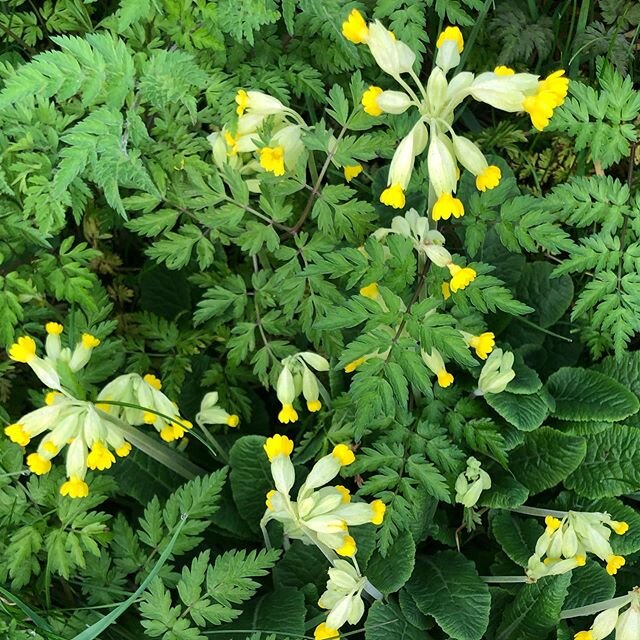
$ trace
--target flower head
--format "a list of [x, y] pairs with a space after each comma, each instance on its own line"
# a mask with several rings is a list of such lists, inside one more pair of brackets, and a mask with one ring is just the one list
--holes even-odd
[[485, 361], [495, 346], [495, 336], [493, 332], [485, 332], [479, 335], [473, 335], [465, 332], [461, 332], [464, 340], [469, 347], [475, 350], [477, 356]]
[[357, 164], [355, 165], [348, 165], [343, 167], [344, 175], [347, 182], [351, 182], [355, 178], [364, 170], [361, 164]]
[[259, 150], [260, 158], [260, 165], [267, 171], [272, 173], [277, 176], [281, 176], [285, 174], [284, 155], [284, 149], [281, 145], [276, 147], [264, 147]]
[[[500, 349], [494, 349], [488, 357], [479, 377], [478, 383], [478, 387], [475, 392], [476, 395], [484, 395], [488, 393], [500, 393], [504, 391], [509, 383], [515, 376], [513, 369], [514, 355], [510, 352], [504, 352]], [[488, 339], [484, 346], [488, 346]]]
[[447, 266], [452, 277], [450, 283], [450, 289], [452, 293], [465, 289], [470, 283], [474, 281], [476, 277], [476, 273], [474, 269], [467, 267], [463, 268], [452, 263]]
[[235, 414], [230, 414], [223, 408], [218, 405], [218, 401], [219, 397], [217, 392], [208, 392], [201, 401], [200, 411], [196, 416], [196, 423], [201, 426], [209, 424], [215, 424], [224, 425], [235, 428], [239, 423], [239, 417]]
[[463, 504], [466, 508], [471, 508], [475, 506], [478, 501], [483, 490], [491, 489], [491, 477], [481, 468], [481, 464], [475, 457], [469, 457], [467, 461], [467, 469], [458, 476], [455, 485], [456, 494], [455, 498], [456, 502]]
[[342, 25], [342, 34], [346, 39], [355, 44], [361, 44], [366, 42], [369, 36], [369, 29], [363, 17], [357, 9], [353, 9], [346, 20]]
[[435, 347], [431, 352], [422, 351], [421, 355], [424, 362], [431, 371], [436, 375], [439, 386], [445, 388], [449, 386], [453, 383], [454, 379], [453, 375], [448, 372], [441, 354]]
[[372, 85], [364, 92], [361, 101], [363, 107], [365, 112], [366, 113], [372, 116], [378, 116], [384, 112], [377, 103], [377, 98], [384, 92], [380, 87]]

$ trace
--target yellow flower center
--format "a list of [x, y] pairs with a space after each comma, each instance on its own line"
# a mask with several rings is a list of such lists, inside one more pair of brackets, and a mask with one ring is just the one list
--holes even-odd
[[260, 160], [260, 165], [267, 171], [272, 173], [277, 176], [281, 176], [285, 174], [284, 159], [284, 149], [281, 145], [276, 147], [265, 147], [259, 150]]
[[21, 446], [25, 446], [29, 444], [30, 440], [30, 436], [24, 429], [22, 424], [18, 423], [15, 423], [5, 427], [4, 432], [10, 439], [11, 441], [20, 445]]
[[438, 49], [441, 48], [445, 41], [453, 41], [457, 44], [458, 52], [462, 53], [464, 46], [464, 40], [461, 32], [459, 28], [457, 27], [448, 26], [441, 32], [437, 40], [436, 45]]
[[339, 640], [340, 636], [338, 631], [334, 629], [329, 627], [324, 623], [319, 624], [314, 631], [314, 640]]
[[126, 457], [130, 453], [132, 449], [132, 445], [128, 442], [124, 442], [121, 446], [115, 449], [115, 452], [117, 456], [122, 457]]
[[365, 357], [361, 357], [349, 363], [343, 368], [346, 373], [350, 373], [354, 371], [361, 365], [365, 362]]
[[383, 91], [380, 87], [372, 85], [363, 93], [361, 101], [365, 112], [366, 113], [372, 116], [380, 116], [383, 112], [377, 102], [377, 98]]
[[350, 182], [361, 173], [363, 169], [362, 165], [358, 164], [356, 165], [348, 165], [343, 167], [344, 176], [347, 182]]
[[382, 192], [380, 198], [380, 202], [388, 206], [398, 209], [404, 208], [406, 200], [403, 188], [399, 183], [394, 183]]
[[593, 640], [593, 634], [591, 630], [582, 630], [584, 631], [580, 631], [574, 635], [574, 640]]
[[490, 165], [480, 174], [476, 178], [476, 186], [478, 190], [484, 192], [488, 189], [490, 190], [498, 186], [502, 176], [500, 168], [494, 165]]
[[161, 390], [162, 384], [159, 378], [152, 374], [146, 374], [143, 378], [145, 382], [157, 390]]
[[365, 43], [369, 36], [369, 29], [363, 17], [357, 9], [353, 9], [346, 20], [342, 25], [342, 34], [346, 39], [355, 44]]
[[454, 379], [453, 375], [444, 369], [441, 369], [437, 374], [437, 378], [439, 386], [443, 388], [449, 387], [453, 383]]
[[605, 560], [607, 561], [606, 570], [609, 575], [615, 575], [620, 568], [625, 564], [625, 558], [621, 556], [617, 555], [611, 555]]
[[487, 359], [488, 355], [493, 349], [495, 345], [495, 335], [491, 332], [485, 332], [478, 336], [472, 336], [469, 342], [470, 347], [474, 348], [478, 357], [484, 360]]
[[63, 397], [61, 396], [64, 395], [59, 392], [55, 391], [50, 391], [45, 394], [44, 400], [46, 405], [49, 406], [53, 405], [57, 396]]
[[347, 557], [351, 557], [355, 555], [357, 549], [355, 540], [352, 536], [348, 535], [343, 538], [343, 545], [336, 549], [336, 551], [339, 555]]
[[109, 469], [115, 461], [115, 457], [104, 444], [99, 441], [96, 441], [88, 455], [87, 460], [87, 467], [93, 470], [97, 469], [100, 470]]
[[230, 427], [237, 427], [239, 423], [239, 416], [235, 414], [230, 414], [232, 415], [229, 415], [226, 421], [226, 424]]
[[237, 104], [236, 112], [238, 116], [242, 116], [248, 105], [249, 97], [246, 91], [241, 89], [236, 93], [235, 101]]
[[48, 335], [60, 335], [63, 331], [63, 325], [55, 322], [49, 322], [45, 325], [45, 329]]
[[450, 298], [451, 294], [449, 283], [445, 281], [445, 282], [442, 283], [441, 288], [442, 294], [444, 299], [446, 300]]
[[501, 65], [499, 66], [498, 66], [494, 69], [494, 73], [499, 76], [507, 76], [514, 75], [515, 71], [511, 68], [507, 66]]
[[87, 497], [89, 493], [89, 488], [86, 482], [84, 482], [79, 476], [71, 476], [60, 488], [60, 494], [64, 496], [68, 496], [71, 498], [80, 498]]
[[228, 155], [237, 155], [237, 143], [239, 139], [239, 136], [234, 137], [230, 132], [226, 131], [224, 133], [224, 138], [226, 143], [229, 148]]
[[298, 418], [298, 415], [292, 404], [284, 404], [281, 410], [278, 414], [278, 420], [284, 424], [296, 422]]
[[275, 434], [275, 435], [267, 439], [263, 447], [270, 461], [271, 461], [278, 455], [290, 456], [293, 450], [294, 443], [286, 436]]
[[321, 404], [320, 400], [316, 399], [317, 400], [313, 400], [307, 401], [307, 407], [310, 412], [316, 412], [320, 410], [321, 408]]
[[372, 507], [373, 514], [370, 522], [376, 525], [381, 525], [383, 521], [386, 510], [386, 506], [381, 500], [377, 499], [372, 501], [370, 506]]
[[27, 363], [33, 360], [36, 356], [36, 343], [30, 336], [22, 336], [10, 347], [8, 352], [9, 358], [15, 361], [23, 363]]
[[468, 267], [462, 268], [452, 263], [453, 264], [447, 265], [452, 276], [450, 283], [450, 290], [454, 293], [465, 288], [475, 279], [477, 274], [473, 269]]
[[342, 498], [342, 503], [350, 503], [351, 499], [351, 495], [349, 490], [345, 487], [341, 485], [336, 485], [334, 488], [341, 494]]
[[355, 455], [351, 449], [347, 445], [343, 444], [338, 444], [333, 448], [332, 455], [338, 460], [343, 467], [349, 465], [355, 461]]
[[143, 420], [145, 424], [153, 424], [156, 420], [158, 416], [154, 413], [147, 411], [145, 411], [143, 415]]
[[577, 555], [576, 554], [575, 559], [577, 566], [582, 567], [580, 566], [585, 566], [586, 562], [586, 556], [582, 555]]
[[611, 521], [609, 524], [612, 529], [616, 534], [621, 535], [625, 534], [629, 530], [629, 526], [627, 522], [621, 521]]
[[51, 461], [43, 457], [37, 453], [31, 453], [27, 458], [26, 462], [32, 472], [38, 475], [42, 475], [48, 473], [52, 466]]
[[461, 201], [453, 196], [449, 193], [442, 193], [436, 202], [433, 207], [432, 214], [433, 220], [437, 221], [441, 219], [448, 220], [453, 215], [456, 219], [464, 215], [464, 207]]
[[59, 450], [57, 446], [53, 441], [49, 440], [48, 440], [44, 442], [43, 442], [42, 446], [44, 450], [51, 454], [55, 456], [58, 452]]
[[266, 501], [265, 503], [267, 508], [272, 511], [274, 510], [271, 500], [277, 493], [277, 491], [275, 490], [270, 490], [266, 495]]
[[359, 290], [359, 294], [372, 300], [377, 298], [379, 294], [379, 289], [377, 283], [374, 282], [369, 285], [363, 287]]
[[81, 342], [84, 349], [92, 349], [100, 345], [100, 340], [92, 335], [88, 333], [84, 333], [81, 338]]

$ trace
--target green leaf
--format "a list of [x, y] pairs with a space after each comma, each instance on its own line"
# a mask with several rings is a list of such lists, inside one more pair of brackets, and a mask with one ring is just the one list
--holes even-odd
[[562, 608], [567, 609], [577, 608], [609, 599], [613, 597], [616, 589], [616, 582], [615, 578], [607, 573], [605, 568], [596, 561], [590, 560], [584, 567], [577, 571], [571, 573], [572, 578], [567, 597]]
[[425, 636], [424, 631], [413, 626], [404, 616], [398, 605], [395, 602], [385, 603], [376, 600], [369, 610], [365, 624], [365, 640], [389, 640], [390, 637], [394, 640], [425, 640]]
[[488, 587], [480, 578], [473, 563], [461, 554], [451, 551], [445, 551], [418, 561], [412, 577], [406, 587], [422, 613], [433, 616], [445, 633], [455, 640], [479, 640], [483, 637], [488, 625], [491, 600]]
[[414, 569], [415, 557], [415, 544], [411, 535], [408, 531], [402, 531], [391, 546], [384, 558], [379, 551], [375, 551], [368, 563], [366, 569], [366, 575], [372, 584], [385, 595], [398, 591], [409, 579]]
[[565, 486], [586, 497], [595, 498], [624, 495], [640, 489], [640, 429], [622, 425], [612, 425], [608, 430], [585, 437], [586, 447], [586, 454], [582, 463], [565, 481]]
[[526, 486], [532, 494], [539, 493], [556, 485], [563, 480], [580, 465], [585, 456], [587, 446], [584, 438], [565, 434], [548, 427], [543, 427], [525, 435], [524, 443], [513, 451], [510, 456], [510, 466], [517, 480]]
[[513, 394], [505, 391], [498, 394], [486, 394], [484, 397], [485, 401], [500, 415], [511, 424], [523, 431], [531, 431], [536, 429], [541, 426], [548, 414], [549, 407], [541, 392], [527, 395], [521, 394]]
[[540, 640], [547, 637], [550, 631], [557, 626], [571, 577], [570, 573], [563, 575], [543, 578], [532, 584], [524, 584], [518, 592], [514, 601], [506, 608], [501, 623], [495, 636], [496, 640]]
[[234, 500], [240, 514], [252, 530], [259, 531], [259, 523], [265, 511], [265, 494], [273, 488], [273, 480], [271, 474], [269, 461], [264, 451], [265, 438], [257, 435], [243, 436], [235, 443], [230, 452], [230, 481]]
[[528, 560], [534, 551], [536, 542], [544, 530], [534, 518], [522, 518], [513, 516], [508, 510], [496, 511], [491, 520], [491, 532], [504, 551], [511, 560], [522, 567], [526, 567]]
[[597, 371], [565, 367], [552, 374], [547, 382], [547, 388], [556, 401], [556, 408], [552, 415], [562, 420], [619, 421], [636, 413], [640, 407], [640, 403], [635, 395], [614, 379]]

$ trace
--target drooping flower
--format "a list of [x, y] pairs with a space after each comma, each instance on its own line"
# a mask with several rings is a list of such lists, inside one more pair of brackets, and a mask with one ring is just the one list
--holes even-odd
[[423, 350], [421, 353], [422, 359], [429, 369], [436, 375], [439, 386], [443, 388], [449, 387], [454, 381], [453, 375], [447, 371], [443, 358], [439, 351], [433, 348], [430, 353]]
[[465, 289], [476, 278], [476, 274], [475, 270], [469, 267], [461, 267], [451, 262], [448, 266], [449, 271], [452, 277], [450, 281], [450, 289], [452, 293]]
[[357, 9], [353, 9], [342, 26], [342, 34], [346, 39], [355, 44], [361, 44], [366, 42], [369, 36], [369, 29], [363, 17]]
[[326, 589], [318, 601], [318, 606], [329, 611], [325, 624], [332, 629], [339, 629], [347, 622], [352, 625], [358, 624], [364, 613], [364, 602], [362, 598], [362, 593], [367, 582], [366, 577], [362, 576], [356, 567], [345, 560], [339, 559], [334, 561], [333, 566], [328, 570], [329, 579], [326, 584]]
[[488, 393], [502, 393], [506, 388], [508, 384], [516, 376], [513, 370], [514, 354], [508, 351], [504, 352], [500, 349], [496, 349], [491, 352], [481, 371], [475, 395], [484, 395]]
[[464, 340], [469, 347], [475, 350], [477, 356], [485, 361], [495, 346], [495, 336], [493, 332], [485, 332], [479, 335], [473, 335], [467, 332], [461, 331]]
[[380, 115], [384, 112], [377, 103], [377, 98], [384, 92], [380, 87], [372, 85], [364, 92], [361, 101], [365, 113], [375, 117]]
[[491, 479], [488, 473], [481, 468], [481, 463], [473, 456], [468, 458], [467, 463], [467, 469], [458, 476], [455, 485], [456, 494], [455, 498], [456, 502], [463, 504], [466, 508], [471, 508], [475, 506], [479, 499], [483, 490], [491, 489]]
[[351, 182], [355, 178], [360, 175], [363, 170], [362, 165], [359, 164], [355, 165], [348, 165], [343, 167], [344, 175], [347, 182]]
[[239, 422], [239, 417], [235, 414], [230, 414], [223, 408], [218, 405], [219, 395], [217, 392], [209, 392], [202, 399], [199, 413], [196, 416], [196, 423], [201, 426], [212, 424], [217, 424], [226, 425], [234, 428], [238, 426]]

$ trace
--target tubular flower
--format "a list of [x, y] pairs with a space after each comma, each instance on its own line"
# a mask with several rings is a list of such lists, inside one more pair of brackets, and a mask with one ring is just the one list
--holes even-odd
[[434, 205], [432, 212], [432, 217], [435, 222], [442, 219], [447, 220], [453, 215], [454, 218], [458, 218], [464, 216], [464, 207], [462, 203], [458, 198], [454, 198], [450, 193], [442, 193]]
[[224, 409], [218, 405], [219, 394], [216, 392], [208, 392], [201, 401], [200, 411], [196, 416], [196, 423], [200, 426], [215, 424], [227, 425], [234, 428], [238, 426], [239, 422], [239, 417], [235, 414], [230, 414]]
[[364, 92], [361, 101], [365, 113], [375, 117], [381, 115], [384, 111], [377, 105], [377, 97], [381, 95], [383, 91], [380, 87], [372, 85]]
[[[118, 377], [106, 385], [98, 395], [97, 402], [105, 404], [101, 409], [114, 416], [132, 425], [152, 424], [164, 441], [170, 442], [182, 438], [187, 431], [192, 428], [192, 424], [180, 416], [178, 408], [161, 390], [160, 380], [154, 375], [148, 374], [143, 377], [137, 374], [126, 374]], [[137, 405], [142, 408], [125, 407], [107, 404], [111, 401]]]
[[564, 78], [564, 70], [560, 70], [553, 73], [543, 80], [539, 82], [535, 93], [524, 98], [522, 105], [524, 110], [530, 115], [533, 126], [538, 130], [542, 130], [548, 126], [550, 118], [552, 117], [554, 109], [561, 105], [565, 100], [568, 90], [569, 79]]
[[437, 40], [436, 45], [438, 52], [436, 58], [436, 63], [445, 73], [459, 64], [460, 60], [460, 53], [462, 53], [464, 46], [464, 42], [462, 34], [459, 28], [448, 26], [442, 31]]
[[536, 544], [535, 550], [528, 563], [527, 575], [534, 580], [547, 575], [555, 575], [569, 571], [578, 566], [584, 565], [588, 553], [592, 553], [606, 563], [606, 571], [613, 576], [625, 563], [625, 559], [621, 556], [614, 554], [609, 539], [612, 531], [622, 536], [628, 529], [627, 523], [613, 520], [607, 512], [579, 512], [569, 511], [561, 519], [549, 516], [545, 519], [546, 529]]
[[450, 386], [453, 383], [454, 379], [453, 375], [448, 372], [441, 354], [435, 347], [430, 353], [423, 351], [421, 353], [422, 359], [426, 365], [437, 377], [438, 385], [443, 388]]
[[357, 177], [363, 170], [362, 165], [359, 164], [355, 165], [348, 165], [343, 167], [343, 170], [346, 181], [350, 183], [353, 179]]
[[276, 384], [277, 399], [283, 404], [278, 416], [279, 421], [284, 424], [297, 421], [299, 415], [292, 404], [301, 393], [307, 403], [307, 409], [311, 412], [316, 412], [321, 409], [320, 394], [321, 384], [312, 370], [323, 372], [329, 370], [329, 363], [323, 356], [310, 352], [301, 352], [295, 355], [284, 358], [281, 362], [282, 368]]
[[325, 624], [332, 629], [339, 629], [347, 622], [352, 625], [358, 624], [364, 613], [364, 602], [362, 598], [362, 593], [368, 583], [366, 577], [362, 576], [356, 567], [344, 560], [334, 560], [333, 566], [328, 571], [329, 578], [326, 584], [326, 589], [318, 601], [318, 606], [329, 611]]
[[497, 187], [501, 179], [501, 172], [500, 168], [494, 165], [489, 165], [484, 155], [478, 147], [468, 139], [461, 136], [453, 135], [452, 138], [453, 148], [458, 162], [476, 177], [476, 189], [483, 192], [489, 189]]
[[515, 378], [515, 373], [513, 370], [514, 357], [512, 352], [504, 352], [500, 349], [496, 349], [491, 352], [481, 371], [475, 395], [485, 395], [490, 392], [494, 394], [503, 392], [506, 388], [509, 382]]
[[238, 106], [236, 111], [238, 116], [244, 115], [245, 111], [251, 114], [264, 116], [275, 115], [283, 113], [287, 109], [280, 100], [260, 91], [247, 91], [240, 89], [236, 95], [235, 100]]
[[474, 269], [467, 267], [463, 268], [452, 263], [447, 266], [452, 277], [450, 281], [450, 289], [452, 293], [465, 289], [470, 283], [474, 281], [476, 277], [476, 273]]
[[479, 335], [473, 335], [463, 331], [461, 333], [465, 342], [470, 348], [475, 349], [476, 355], [483, 360], [485, 361], [495, 346], [495, 335], [491, 332], [485, 332]]
[[314, 631], [314, 640], [340, 640], [340, 636], [338, 631], [329, 627], [324, 623], [319, 624]]
[[272, 173], [277, 176], [281, 176], [285, 174], [284, 157], [284, 150], [282, 146], [278, 146], [273, 148], [269, 147], [265, 147], [259, 150], [261, 166], [267, 171]]
[[[283, 525], [285, 534], [290, 538], [302, 540], [306, 544], [316, 544], [328, 558], [336, 558], [340, 555], [351, 557], [357, 552], [356, 542], [349, 532], [349, 527], [380, 521], [384, 512], [378, 503], [353, 502], [344, 487], [325, 486], [335, 478], [342, 468], [353, 463], [355, 456], [349, 447], [344, 444], [337, 444], [331, 452], [318, 460], [300, 488], [294, 502], [289, 493], [295, 482], [295, 470], [290, 458], [294, 444], [285, 436], [276, 435], [266, 441], [265, 450], [270, 461], [275, 490], [267, 494], [267, 507], [262, 522], [263, 527], [269, 520], [276, 520]], [[345, 492], [349, 499], [345, 501]]]
[[355, 44], [361, 44], [366, 42], [369, 37], [369, 29], [363, 17], [357, 9], [353, 9], [346, 20], [342, 25], [342, 34], [346, 39]]
[[456, 494], [455, 501], [462, 504], [467, 508], [471, 508], [475, 506], [478, 501], [483, 490], [487, 490], [491, 488], [491, 479], [487, 472], [481, 469], [481, 463], [474, 457], [469, 457], [467, 461], [467, 469], [458, 476], [455, 485]]

